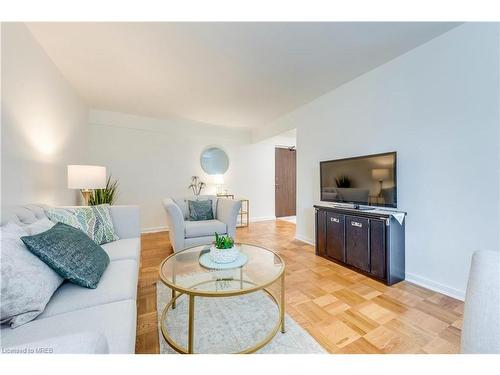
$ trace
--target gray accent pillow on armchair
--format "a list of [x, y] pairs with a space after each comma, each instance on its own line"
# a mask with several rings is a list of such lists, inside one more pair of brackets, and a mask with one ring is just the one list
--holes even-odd
[[179, 207], [183, 214], [184, 220], [189, 220], [189, 201], [199, 201], [212, 200], [212, 205], [213, 217], [217, 217], [218, 196], [214, 195], [198, 195], [200, 196], [178, 197], [172, 197], [173, 202]]
[[189, 213], [189, 220], [192, 221], [213, 220], [214, 218], [213, 210], [212, 205], [212, 201], [210, 200], [194, 201], [190, 200], [188, 201]]
[[36, 256], [30, 252], [19, 238], [28, 234], [25, 229], [13, 223], [9, 223], [1, 227], [0, 266], [1, 283], [0, 318], [0, 323], [8, 323], [13, 329], [34, 319], [43, 312], [52, 295], [63, 282], [63, 278]]

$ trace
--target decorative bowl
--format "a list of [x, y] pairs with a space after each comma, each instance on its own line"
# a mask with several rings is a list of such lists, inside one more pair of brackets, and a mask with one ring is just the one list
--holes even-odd
[[228, 249], [217, 249], [213, 244], [210, 249], [210, 256], [213, 262], [218, 263], [229, 263], [233, 262], [238, 258], [239, 254], [239, 250], [237, 246], [233, 246], [232, 248]]

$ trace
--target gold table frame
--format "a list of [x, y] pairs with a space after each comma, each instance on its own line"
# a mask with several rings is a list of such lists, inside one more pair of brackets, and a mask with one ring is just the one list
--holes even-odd
[[[263, 340], [252, 346], [234, 354], [247, 354], [255, 352], [263, 347], [272, 340], [280, 328], [282, 333], [285, 333], [285, 261], [275, 252], [259, 245], [249, 244], [243, 244], [260, 248], [268, 251], [274, 254], [280, 261], [283, 266], [280, 272], [276, 277], [262, 285], [243, 279], [243, 267], [245, 266], [240, 267], [240, 279], [231, 279], [231, 281], [240, 281], [240, 288], [243, 289], [243, 283], [254, 285], [253, 288], [242, 290], [223, 291], [217, 292], [192, 289], [198, 286], [216, 281], [218, 280], [210, 280], [195, 284], [189, 288], [183, 288], [170, 281], [163, 275], [162, 270], [164, 264], [172, 257], [180, 253], [200, 246], [191, 247], [172, 254], [160, 263], [160, 277], [163, 283], [172, 290], [172, 297], [163, 310], [161, 316], [161, 328], [162, 334], [169, 345], [177, 352], [183, 354], [194, 354], [194, 327], [195, 311], [194, 309], [196, 296], [205, 297], [227, 297], [238, 296], [253, 293], [259, 291], [264, 291], [278, 307], [279, 315], [278, 321], [271, 331]], [[169, 334], [165, 326], [166, 316], [170, 308], [175, 309], [177, 299], [183, 295], [187, 295], [189, 299], [188, 318], [188, 348], [183, 347], [176, 343]], [[280, 303], [267, 287], [273, 284], [280, 279]]]

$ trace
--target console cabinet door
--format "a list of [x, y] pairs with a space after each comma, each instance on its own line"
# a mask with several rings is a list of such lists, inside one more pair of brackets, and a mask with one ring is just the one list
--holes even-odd
[[344, 226], [345, 216], [341, 214], [336, 213], [328, 212], [326, 218], [326, 253], [328, 257], [335, 259], [342, 262], [345, 262], [344, 239]]
[[370, 261], [369, 238], [369, 219], [358, 217], [346, 216], [346, 261], [348, 264], [370, 273]]
[[317, 210], [316, 213], [316, 254], [322, 256], [326, 255], [326, 211]]
[[385, 239], [385, 225], [384, 221], [380, 220], [370, 220], [370, 245], [371, 267], [371, 274], [377, 277], [382, 279], [386, 277], [386, 253], [385, 246], [386, 248]]

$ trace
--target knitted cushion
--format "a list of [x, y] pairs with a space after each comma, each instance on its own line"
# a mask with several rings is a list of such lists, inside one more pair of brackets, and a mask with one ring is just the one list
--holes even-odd
[[23, 236], [21, 239], [29, 250], [38, 257], [62, 277], [78, 285], [93, 289], [96, 288], [102, 275], [109, 264], [109, 257], [105, 251], [80, 230], [68, 225], [61, 223], [57, 223], [54, 227], [47, 231], [33, 236]]
[[190, 200], [188, 201], [189, 211], [189, 220], [192, 221], [210, 220], [214, 219], [212, 204], [212, 201], [210, 200], [194, 201]]
[[1, 287], [0, 300], [0, 322], [9, 324], [13, 329], [34, 319], [43, 312], [52, 295], [62, 283], [63, 279], [55, 271], [27, 249], [19, 237], [29, 234], [25, 229], [13, 223], [9, 223], [1, 227], [0, 262]]

